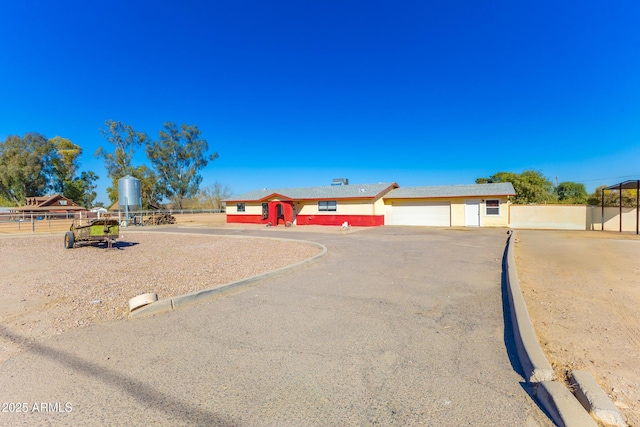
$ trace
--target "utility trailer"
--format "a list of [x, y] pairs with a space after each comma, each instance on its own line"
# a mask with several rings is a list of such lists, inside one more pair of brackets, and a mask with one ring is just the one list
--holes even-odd
[[110, 218], [99, 218], [90, 220], [74, 220], [69, 231], [65, 233], [64, 242], [64, 247], [68, 249], [72, 248], [83, 242], [93, 243], [94, 242], [106, 242], [108, 247], [111, 248], [113, 244], [119, 236], [119, 220]]

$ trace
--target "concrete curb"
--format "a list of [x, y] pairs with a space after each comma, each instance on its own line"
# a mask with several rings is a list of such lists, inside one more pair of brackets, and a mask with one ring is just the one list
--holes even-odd
[[595, 419], [602, 424], [620, 427], [626, 427], [627, 425], [623, 415], [613, 403], [609, 397], [599, 385], [593, 375], [587, 371], [573, 370], [571, 374], [571, 382], [575, 390], [575, 396], [582, 405], [591, 415]]
[[[237, 281], [179, 296], [168, 299], [160, 300], [137, 309], [130, 313], [129, 318], [140, 318], [162, 313], [198, 303], [214, 297], [223, 293], [249, 285], [259, 281], [293, 271], [306, 266], [318, 260], [327, 254], [327, 248], [322, 244], [315, 242], [296, 239], [277, 238], [253, 236], [233, 236], [199, 233], [191, 233], [188, 235], [203, 235], [215, 237], [236, 238], [250, 238], [300, 242], [321, 248], [321, 253], [313, 257], [288, 266], [283, 267], [269, 272], [253, 276]], [[177, 234], [184, 235], [184, 233], [171, 232], [166, 234]]]
[[550, 414], [552, 419], [558, 426], [565, 427], [598, 427], [596, 423], [577, 400], [573, 394], [571, 394], [563, 384], [555, 381], [543, 381], [538, 384], [536, 394], [540, 402]]
[[597, 426], [594, 418], [604, 424], [622, 427], [626, 427], [626, 423], [618, 410], [590, 373], [583, 371], [572, 371], [572, 382], [576, 389], [575, 396], [560, 382], [554, 381], [555, 373], [545, 356], [540, 347], [521, 291], [515, 266], [515, 259], [513, 247], [514, 233], [512, 229], [507, 242], [507, 253], [505, 265], [508, 296], [514, 335], [518, 354], [527, 382], [535, 384], [535, 394], [541, 404], [556, 424], [560, 426], [570, 427]]
[[555, 372], [547, 360], [539, 345], [520, 287], [515, 266], [515, 259], [513, 246], [514, 234], [512, 231], [507, 242], [507, 259], [505, 264], [506, 274], [507, 289], [514, 335], [518, 356], [527, 382], [531, 383], [535, 383], [543, 381], [551, 381], [555, 379]]

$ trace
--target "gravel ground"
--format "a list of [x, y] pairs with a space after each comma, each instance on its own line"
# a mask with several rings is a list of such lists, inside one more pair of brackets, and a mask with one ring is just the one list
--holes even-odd
[[[73, 328], [87, 326], [92, 323], [118, 320], [128, 316], [128, 299], [144, 293], [155, 292], [162, 299], [216, 286], [269, 271], [307, 259], [319, 253], [319, 248], [300, 242], [265, 239], [145, 233], [129, 233], [118, 241], [116, 248], [109, 250], [102, 246], [85, 246], [69, 250], [63, 249], [63, 238], [59, 235], [42, 235], [0, 238], [0, 258], [2, 262], [2, 273], [0, 279], [0, 324], [30, 340], [36, 340], [59, 334]], [[9, 358], [18, 348], [0, 338], [0, 363]]]
[[629, 426], [640, 427], [640, 372], [638, 368], [640, 357], [640, 270], [637, 261], [640, 256], [640, 241], [635, 235], [612, 233], [571, 231], [518, 230], [515, 249], [516, 261], [520, 282], [530, 315], [543, 349], [559, 378], [563, 379], [571, 369], [587, 370], [593, 374], [627, 419]]

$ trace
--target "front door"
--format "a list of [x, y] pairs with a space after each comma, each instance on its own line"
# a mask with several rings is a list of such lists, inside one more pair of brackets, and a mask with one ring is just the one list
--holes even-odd
[[269, 201], [266, 207], [266, 212], [267, 218], [265, 218], [264, 213], [264, 203], [263, 206], [263, 221], [266, 221], [275, 227], [279, 224], [285, 224], [293, 221], [293, 206], [292, 202], [286, 201]]
[[470, 227], [476, 227], [480, 226], [480, 200], [465, 200], [465, 226]]

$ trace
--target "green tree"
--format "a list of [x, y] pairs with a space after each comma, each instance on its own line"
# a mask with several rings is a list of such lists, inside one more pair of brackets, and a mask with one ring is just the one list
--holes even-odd
[[[108, 195], [112, 203], [118, 202], [118, 180], [127, 175], [133, 176], [141, 180], [141, 193], [153, 193], [149, 188], [143, 188], [143, 180], [140, 176], [145, 175], [147, 169], [142, 169], [134, 167], [133, 162], [133, 156], [135, 149], [145, 144], [149, 139], [145, 133], [136, 131], [129, 125], [118, 121], [108, 120], [105, 123], [108, 129], [100, 129], [101, 133], [106, 140], [115, 147], [113, 152], [107, 152], [103, 147], [99, 147], [95, 154], [96, 158], [103, 158], [108, 176], [111, 180], [112, 184], [107, 190]], [[145, 185], [149, 185], [148, 180]]]
[[160, 205], [159, 201], [160, 197], [157, 183], [158, 179], [154, 171], [144, 165], [140, 165], [134, 170], [132, 176], [140, 180], [140, 187], [143, 209], [151, 209], [149, 208], [157, 209]]
[[163, 129], [159, 133], [159, 139], [155, 141], [149, 141], [146, 148], [147, 156], [151, 162], [158, 176], [158, 189], [161, 194], [173, 201], [178, 209], [183, 209], [183, 200], [192, 197], [197, 193], [202, 179], [199, 171], [219, 156], [216, 152], [206, 157], [205, 153], [208, 149], [208, 144], [206, 140], [201, 138], [199, 128], [194, 125], [190, 126], [183, 124], [178, 128], [175, 123], [166, 122]]
[[559, 183], [556, 187], [554, 191], [557, 197], [559, 202], [569, 204], [585, 204], [587, 201], [588, 195], [584, 184], [580, 183], [572, 182], [568, 181]]
[[22, 138], [16, 135], [9, 136], [4, 142], [0, 143], [0, 195], [4, 198], [9, 200], [16, 205], [23, 205], [27, 197], [44, 195], [49, 187], [53, 175], [52, 160], [54, 153], [53, 146], [43, 135], [36, 133], [27, 133]]
[[80, 176], [79, 180], [82, 186], [82, 201], [80, 204], [88, 209], [92, 208], [94, 206], [94, 202], [97, 196], [95, 181], [96, 181], [100, 178], [93, 171], [85, 172], [83, 171]]
[[77, 202], [77, 199], [81, 199], [83, 195], [76, 195], [76, 198], [70, 196], [76, 193], [76, 188], [67, 190], [66, 187], [72, 185], [77, 186], [77, 184], [72, 184], [76, 176], [77, 171], [79, 167], [79, 158], [82, 153], [82, 148], [66, 138], [57, 136], [49, 140], [54, 152], [52, 159], [52, 163], [53, 181], [50, 188], [55, 192], [60, 193], [72, 199]]
[[488, 178], [480, 178], [476, 179], [476, 183], [493, 183], [508, 182], [512, 183], [516, 193], [513, 204], [531, 204], [555, 202], [557, 199], [554, 193], [554, 188], [553, 184], [550, 180], [543, 176], [541, 172], [533, 170], [526, 170], [520, 174], [509, 172], [499, 172]]
[[14, 206], [14, 203], [13, 203], [3, 195], [1, 193], [0, 196], [0, 206], [5, 207], [9, 207]]
[[[620, 198], [621, 196], [619, 190], [604, 190], [604, 207], [616, 207], [620, 205]], [[636, 207], [637, 193], [635, 189], [628, 190], [622, 189], [622, 207]], [[589, 205], [596, 206], [602, 206], [602, 190], [608, 186], [604, 185], [596, 188], [596, 189], [593, 193], [589, 195], [587, 202]]]

